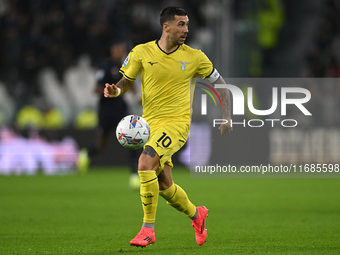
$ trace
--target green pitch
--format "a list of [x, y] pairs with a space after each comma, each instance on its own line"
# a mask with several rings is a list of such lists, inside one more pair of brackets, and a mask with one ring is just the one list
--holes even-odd
[[169, 207], [160, 196], [156, 224], [156, 243], [145, 248], [129, 247], [129, 241], [139, 232], [142, 222], [142, 210], [138, 191], [133, 191], [128, 188], [129, 171], [125, 168], [93, 169], [85, 176], [72, 175], [66, 176], [0, 176], [0, 254], [136, 254], [293, 254], [340, 254], [340, 179], [191, 179], [188, 171], [178, 168], [173, 171], [175, 181], [185, 189], [193, 203], [197, 205], [204, 205], [210, 210], [207, 222], [208, 235], [207, 242], [202, 246], [197, 245], [194, 238], [194, 231], [188, 218], [171, 207]]

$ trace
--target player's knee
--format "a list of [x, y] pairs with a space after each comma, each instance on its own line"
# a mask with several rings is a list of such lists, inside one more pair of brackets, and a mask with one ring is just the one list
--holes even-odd
[[158, 165], [152, 162], [143, 161], [139, 160], [138, 165], [138, 171], [153, 170], [157, 171], [156, 170], [158, 169]]
[[156, 160], [156, 159], [149, 157], [143, 156], [143, 154], [142, 154], [139, 159], [138, 164], [138, 171], [153, 170], [157, 170], [159, 166], [159, 161]]
[[138, 165], [138, 169], [139, 171], [148, 170], [157, 170], [159, 166], [159, 157], [155, 150], [150, 146], [146, 146], [139, 158]]

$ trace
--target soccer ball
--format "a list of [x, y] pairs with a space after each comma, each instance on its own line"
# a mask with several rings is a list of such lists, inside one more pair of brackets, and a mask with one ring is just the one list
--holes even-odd
[[146, 120], [141, 117], [137, 115], [128, 115], [121, 120], [118, 124], [116, 130], [116, 136], [120, 144], [124, 147], [130, 149], [138, 149], [144, 146], [147, 142], [149, 138], [150, 134], [150, 128]]

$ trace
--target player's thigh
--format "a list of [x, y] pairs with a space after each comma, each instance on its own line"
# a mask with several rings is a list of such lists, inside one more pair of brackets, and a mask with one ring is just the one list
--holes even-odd
[[185, 143], [187, 138], [188, 130], [187, 125], [167, 125], [155, 127], [150, 127], [151, 131], [151, 135], [149, 140], [146, 145], [152, 147], [155, 151], [159, 157], [159, 168], [156, 173], [159, 174], [163, 169], [165, 164], [170, 166], [171, 169], [173, 166], [171, 160], [172, 155], [178, 151]]

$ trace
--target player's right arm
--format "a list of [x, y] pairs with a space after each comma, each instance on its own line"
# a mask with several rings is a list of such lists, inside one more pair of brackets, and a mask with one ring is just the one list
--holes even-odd
[[105, 85], [104, 92], [104, 96], [108, 98], [112, 98], [114, 97], [121, 96], [130, 88], [133, 81], [127, 80], [124, 76], [116, 83], [118, 84], [111, 84], [111, 85], [107, 83]]

